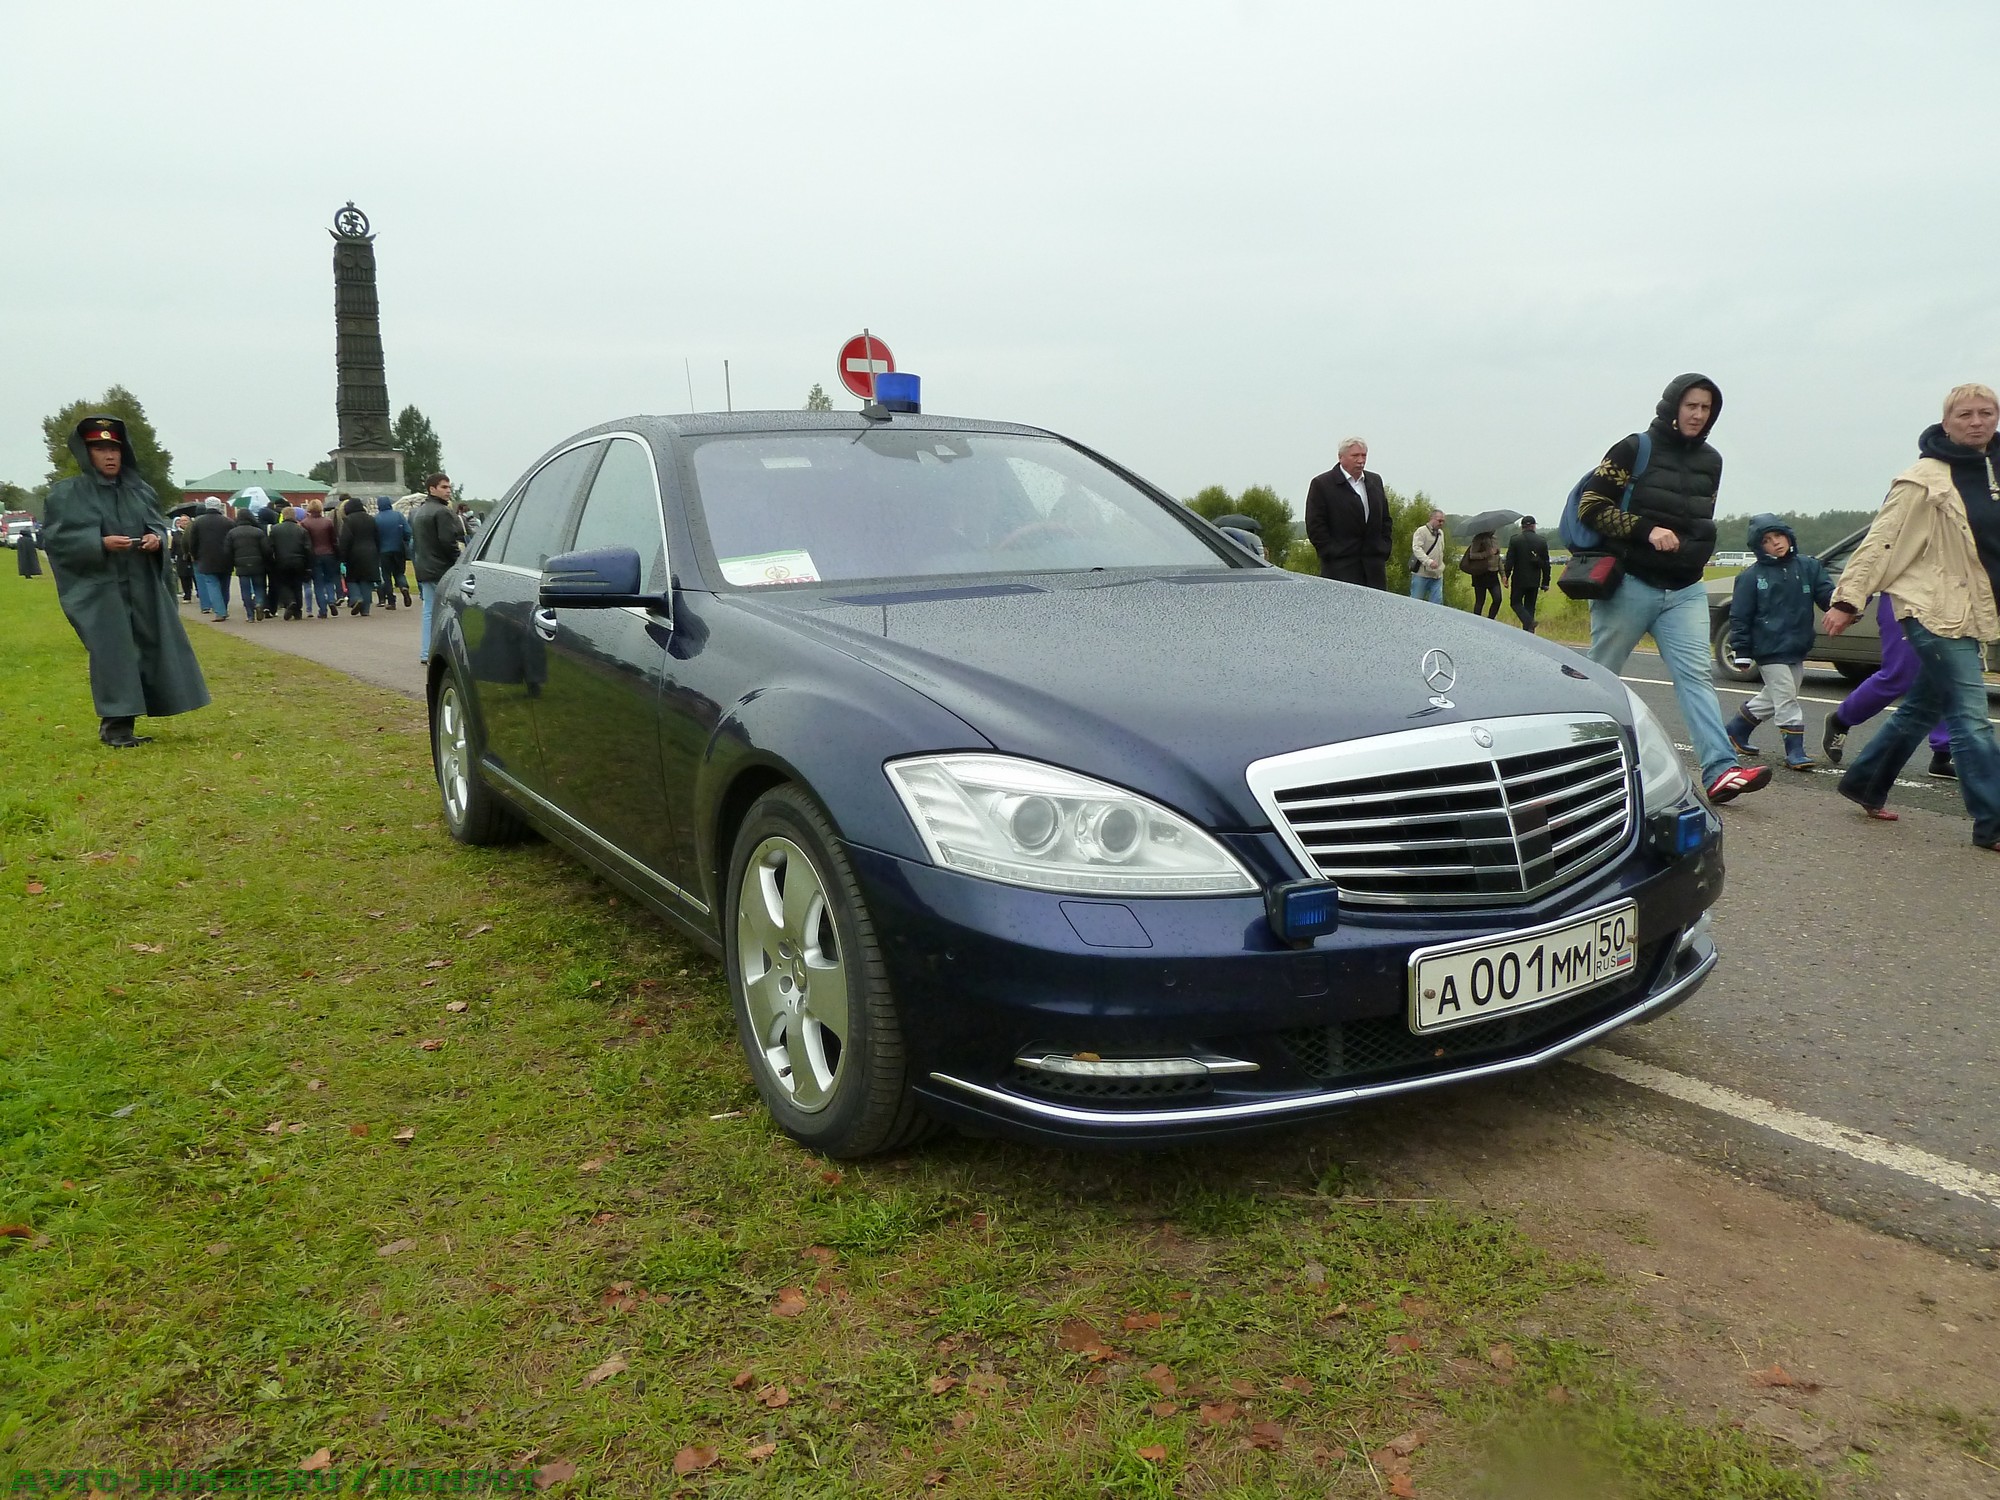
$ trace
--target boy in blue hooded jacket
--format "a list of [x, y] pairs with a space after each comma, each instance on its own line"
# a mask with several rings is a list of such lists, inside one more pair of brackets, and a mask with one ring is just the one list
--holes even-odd
[[1816, 558], [1799, 554], [1794, 532], [1773, 514], [1753, 516], [1749, 526], [1749, 544], [1758, 561], [1737, 576], [1730, 614], [1730, 648], [1737, 660], [1753, 659], [1759, 667], [1764, 687], [1744, 704], [1725, 731], [1739, 756], [1756, 757], [1751, 739], [1759, 723], [1774, 718], [1781, 733], [1787, 767], [1805, 772], [1815, 766], [1804, 749], [1804, 717], [1799, 697], [1804, 661], [1815, 640], [1817, 616], [1831, 604], [1834, 583]]

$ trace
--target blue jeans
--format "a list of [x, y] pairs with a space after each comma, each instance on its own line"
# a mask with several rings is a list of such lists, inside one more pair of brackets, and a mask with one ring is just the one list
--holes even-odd
[[230, 595], [230, 577], [227, 573], [218, 575], [196, 570], [194, 576], [197, 595], [201, 606], [217, 618], [226, 618]]
[[340, 600], [339, 586], [340, 566], [337, 558], [315, 554], [312, 559], [312, 579], [317, 612], [322, 618], [338, 608]]
[[1977, 640], [1937, 636], [1912, 618], [1902, 621], [1904, 637], [1920, 662], [1918, 678], [1892, 717], [1855, 758], [1840, 781], [1840, 793], [1867, 807], [1881, 808], [1898, 774], [1941, 715], [1946, 722], [1963, 801], [1972, 818], [1974, 843], [1985, 845], [2000, 843], [2000, 745], [1988, 720], [1981, 645]]
[[438, 583], [419, 581], [418, 586], [421, 602], [420, 645], [420, 663], [427, 663], [430, 648], [432, 624]]
[[1413, 573], [1410, 580], [1409, 593], [1413, 600], [1422, 600], [1435, 604], [1443, 604], [1443, 578], [1427, 578]]
[[238, 571], [236, 577], [240, 585], [240, 590], [246, 614], [254, 621], [257, 615], [265, 606], [265, 596], [262, 576], [248, 571]]
[[1589, 659], [1619, 673], [1642, 637], [1651, 633], [1667, 668], [1706, 783], [1737, 764], [1736, 756], [1726, 737], [1718, 700], [1710, 675], [1709, 614], [1706, 589], [1700, 581], [1677, 589], [1660, 588], [1627, 575], [1610, 598], [1591, 603], [1592, 642]]

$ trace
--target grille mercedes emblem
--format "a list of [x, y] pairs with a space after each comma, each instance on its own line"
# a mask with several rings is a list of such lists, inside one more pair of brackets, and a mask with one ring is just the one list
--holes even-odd
[[1439, 649], [1434, 649], [1427, 652], [1422, 660], [1423, 680], [1434, 694], [1441, 695], [1448, 693], [1456, 683], [1455, 663], [1447, 653]]
[[1482, 748], [1491, 749], [1494, 743], [1494, 739], [1491, 733], [1482, 726], [1474, 726], [1471, 732], [1475, 743]]

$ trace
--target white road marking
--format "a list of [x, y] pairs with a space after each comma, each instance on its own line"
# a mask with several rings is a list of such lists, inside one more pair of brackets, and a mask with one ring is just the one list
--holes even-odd
[[1572, 1055], [1569, 1061], [1668, 1096], [1873, 1165], [1885, 1167], [1954, 1194], [2000, 1209], [2000, 1177], [1924, 1151], [1814, 1117], [1600, 1048], [1591, 1048]]
[[[1625, 676], [1621, 676], [1621, 681], [1646, 685], [1673, 686], [1672, 680], [1653, 679]], [[1715, 684], [1715, 690], [1719, 693], [1730, 693], [1748, 698], [1756, 695], [1759, 689], [1742, 689]], [[1845, 699], [1827, 699], [1800, 694], [1799, 701], [1837, 707]], [[2000, 719], [1988, 718], [1991, 724], [2000, 725]]]

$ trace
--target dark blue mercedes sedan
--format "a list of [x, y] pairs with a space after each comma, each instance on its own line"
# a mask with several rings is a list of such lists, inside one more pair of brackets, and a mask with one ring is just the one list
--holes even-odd
[[1566, 650], [1471, 615], [1271, 568], [1128, 470], [1046, 430], [876, 409], [630, 418], [563, 441], [518, 481], [441, 589], [428, 679], [436, 770], [450, 832], [475, 844], [538, 829], [723, 957], [741, 1039], [759, 1094], [792, 1137], [834, 1157], [907, 1145], [939, 1121], [1044, 1138], [1122, 1142], [1193, 1138], [1307, 1118], [1388, 1096], [1535, 1066], [1680, 1003], [1716, 964], [1706, 913], [1722, 889], [1720, 829], [1654, 717], [1615, 677]]

